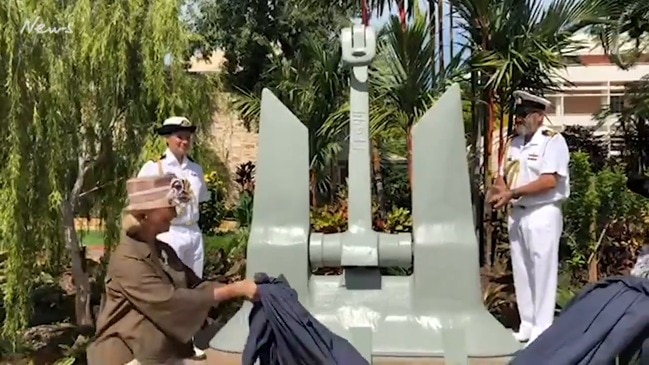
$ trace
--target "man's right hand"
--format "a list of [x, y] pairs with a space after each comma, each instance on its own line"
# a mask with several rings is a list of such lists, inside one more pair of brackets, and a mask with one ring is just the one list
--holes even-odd
[[506, 190], [506, 187], [498, 185], [492, 185], [485, 195], [485, 200], [488, 204], [492, 204], [496, 201], [492, 201], [495, 197], [501, 193]]

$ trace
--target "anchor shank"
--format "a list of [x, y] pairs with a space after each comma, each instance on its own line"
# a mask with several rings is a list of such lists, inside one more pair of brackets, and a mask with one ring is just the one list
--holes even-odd
[[372, 229], [371, 204], [371, 181], [370, 158], [369, 127], [369, 111], [367, 79], [368, 69], [367, 65], [358, 67], [353, 67], [352, 72], [350, 96], [350, 119], [348, 191], [349, 231], [353, 233]]
[[[356, 25], [350, 28], [343, 29], [341, 36], [342, 57], [344, 62], [351, 67], [350, 92], [350, 125], [348, 174], [348, 230], [341, 235], [341, 267], [355, 267], [374, 268], [374, 286], [380, 282], [380, 275], [376, 269], [379, 265], [378, 236], [372, 229], [371, 204], [371, 181], [369, 127], [368, 72], [368, 66], [374, 57], [376, 48], [375, 35], [372, 28]], [[353, 282], [357, 282], [350, 276], [367, 277], [366, 272], [346, 270], [346, 284], [348, 289], [354, 287]], [[368, 280], [363, 279], [359, 281], [364, 283]]]

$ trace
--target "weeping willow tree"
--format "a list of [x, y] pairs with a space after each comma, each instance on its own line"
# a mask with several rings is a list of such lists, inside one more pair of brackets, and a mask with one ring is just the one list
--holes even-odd
[[0, 116], [0, 126], [4, 136], [0, 151], [4, 164], [4, 173], [0, 175], [0, 237], [8, 253], [4, 307], [9, 308], [3, 329], [5, 337], [15, 338], [29, 322], [31, 281], [38, 260], [53, 261], [65, 257], [69, 258], [76, 289], [76, 321], [79, 326], [92, 325], [89, 278], [85, 271], [81, 245], [74, 224], [75, 214], [81, 200], [92, 199], [105, 223], [106, 245], [113, 245], [118, 239], [120, 213], [124, 203], [125, 180], [137, 170], [145, 143], [151, 140], [155, 125], [168, 115], [183, 114], [200, 126], [207, 126], [213, 115], [214, 84], [209, 79], [188, 73], [182, 57], [194, 37], [180, 20], [180, 0], [6, 0], [0, 3], [0, 61]]

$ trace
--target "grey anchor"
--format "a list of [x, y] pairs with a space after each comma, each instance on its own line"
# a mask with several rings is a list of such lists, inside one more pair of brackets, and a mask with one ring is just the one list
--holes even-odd
[[[351, 67], [349, 160], [349, 230], [336, 234], [309, 233], [309, 161], [307, 128], [266, 88], [262, 94], [262, 101], [253, 217], [247, 251], [247, 277], [251, 278], [256, 272], [265, 272], [272, 276], [284, 275], [298, 294], [300, 302], [319, 320], [334, 332], [346, 338], [369, 360], [376, 364], [390, 364], [393, 360], [440, 359], [449, 364], [469, 364], [476, 358], [505, 358], [521, 348], [509, 332], [483, 306], [479, 279], [478, 248], [474, 227], [459, 85], [453, 85], [448, 90], [412, 129], [413, 145], [413, 233], [387, 234], [373, 231], [371, 223], [371, 185], [368, 101], [368, 67], [376, 53], [376, 38], [372, 28], [357, 25], [341, 30], [342, 54], [345, 64]], [[248, 316], [252, 305], [246, 303], [209, 343], [222, 365], [238, 363], [248, 332]], [[380, 274], [380, 267], [414, 268], [411, 276], [389, 276]], [[312, 274], [313, 267], [342, 267], [344, 274], [337, 276], [321, 276]]]

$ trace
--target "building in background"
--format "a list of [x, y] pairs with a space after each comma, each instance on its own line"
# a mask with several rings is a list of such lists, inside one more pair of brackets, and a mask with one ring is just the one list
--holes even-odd
[[597, 41], [584, 34], [577, 35], [582, 40], [588, 42], [591, 46], [577, 54], [581, 63], [570, 64], [565, 70], [560, 70], [559, 75], [567, 80], [571, 85], [566, 84], [560, 92], [546, 94], [547, 98], [552, 101], [554, 108], [548, 114], [552, 127], [561, 130], [567, 126], [575, 125], [596, 128], [596, 134], [601, 136], [609, 144], [610, 154], [618, 154], [615, 131], [617, 118], [613, 115], [601, 122], [593, 117], [601, 110], [610, 106], [611, 110], [620, 110], [624, 102], [623, 96], [624, 88], [627, 83], [639, 80], [644, 76], [649, 74], [649, 57], [644, 59], [634, 67], [628, 70], [622, 70], [611, 61]]

